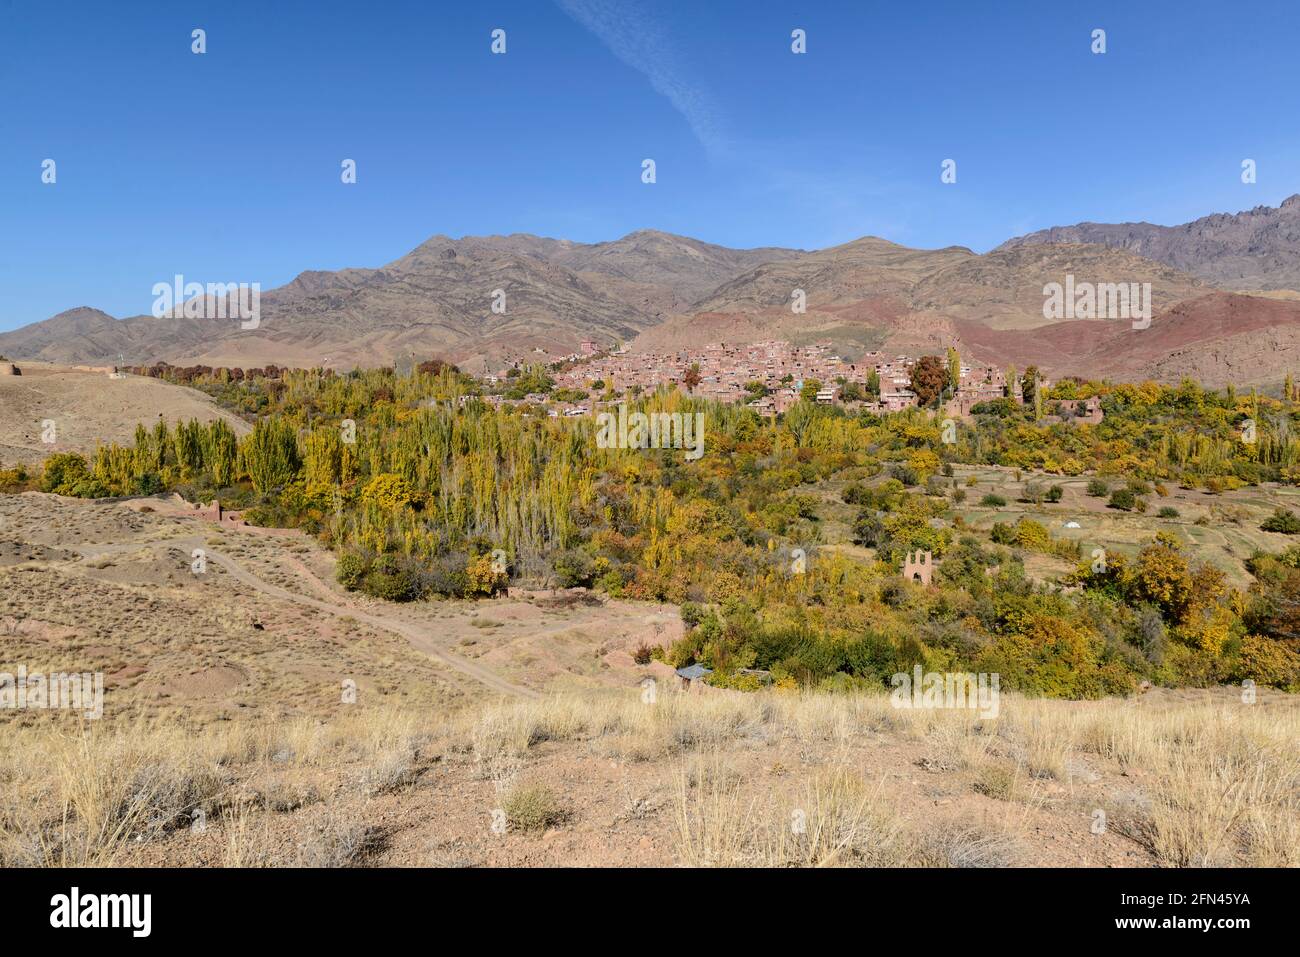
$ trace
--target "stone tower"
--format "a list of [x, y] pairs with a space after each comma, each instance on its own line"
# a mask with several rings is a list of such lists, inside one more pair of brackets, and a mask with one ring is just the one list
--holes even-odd
[[918, 582], [927, 586], [931, 584], [933, 570], [932, 555], [930, 551], [920, 552], [919, 550], [914, 553], [907, 553], [903, 569], [903, 577], [909, 580]]

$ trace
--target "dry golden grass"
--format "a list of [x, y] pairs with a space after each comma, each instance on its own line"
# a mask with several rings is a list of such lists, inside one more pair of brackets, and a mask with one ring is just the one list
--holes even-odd
[[801, 794], [783, 821], [777, 821], [768, 829], [764, 863], [771, 866], [833, 866], [851, 864], [862, 866], [894, 866], [904, 864], [909, 853], [906, 829], [883, 779], [869, 784], [849, 766], [835, 766], [815, 774], [804, 784]]
[[[881, 731], [934, 741], [954, 767], [972, 769], [978, 791], [998, 799], [1035, 805], [1039, 780], [1070, 781], [1074, 759], [1089, 753], [1115, 763], [1141, 783], [1146, 801], [1136, 807], [1124, 803], [1107, 814], [1116, 826], [1146, 847], [1158, 863], [1171, 866], [1221, 865], [1294, 866], [1300, 857], [1300, 710], [1290, 704], [1268, 707], [1189, 701], [1147, 706], [1136, 701], [1062, 702], [1004, 696], [1000, 717], [984, 722], [965, 711], [893, 709], [887, 696], [761, 695], [665, 696], [651, 706], [634, 697], [564, 698], [501, 705], [467, 716], [475, 752], [485, 758], [507, 751], [518, 759], [539, 741], [587, 740], [600, 754], [649, 761], [676, 753], [753, 746], [774, 736], [833, 746]], [[780, 822], [755, 823], [755, 809], [719, 774], [702, 775], [702, 787], [679, 786], [677, 814], [681, 857], [686, 863], [775, 864], [793, 847]], [[887, 830], [880, 821], [869, 824], [843, 807], [844, 779], [819, 782], [810, 800], [815, 809], [830, 801], [839, 829]], [[809, 864], [831, 855], [819, 824]]]
[[1005, 866], [1013, 862], [1018, 851], [1015, 822], [995, 819], [908, 823], [883, 777], [871, 783], [849, 765], [833, 765], [810, 776], [796, 794], [777, 804], [764, 804], [746, 794], [740, 776], [728, 774], [725, 759], [715, 754], [682, 767], [675, 809], [679, 860], [690, 867], [962, 867]]
[[222, 866], [237, 868], [264, 867], [270, 863], [265, 853], [265, 827], [260, 830], [253, 824], [250, 804], [241, 801], [237, 806], [224, 808], [223, 817], [225, 840], [222, 857]]
[[[302, 719], [273, 724], [229, 722], [206, 726], [201, 732], [159, 722], [109, 726], [87, 721], [68, 728], [56, 717], [0, 735], [0, 779], [8, 799], [0, 807], [0, 864], [39, 866], [107, 866], [115, 864], [129, 842], [145, 842], [201, 821], [244, 820], [250, 803], [269, 805], [267, 783], [288, 766], [341, 775], [361, 764], [360, 790], [390, 790], [411, 775], [423, 737], [415, 733], [416, 719], [407, 713], [358, 709], [331, 723]], [[248, 850], [233, 837], [232, 860], [247, 860]]]
[[[338, 866], [369, 859], [378, 848], [368, 822], [338, 812], [340, 796], [403, 798], [438, 755], [459, 755], [505, 798], [522, 793], [519, 775], [543, 753], [573, 755], [575, 768], [591, 758], [663, 768], [672, 786], [670, 829], [678, 862], [699, 866], [989, 866], [1033, 862], [1029, 820], [1051, 800], [1101, 809], [1113, 833], [1127, 837], [1159, 866], [1298, 866], [1300, 856], [1300, 703], [1282, 699], [1249, 707], [1229, 699], [1054, 702], [1003, 695], [999, 717], [982, 722], [965, 711], [895, 710], [886, 695], [780, 694], [661, 695], [651, 704], [634, 692], [502, 702], [442, 717], [359, 706], [332, 720], [229, 721], [189, 730], [161, 723], [71, 725], [59, 718], [7, 728], [0, 740], [0, 864], [112, 865], [131, 847], [191, 826], [196, 810], [223, 832], [222, 862], [234, 866], [291, 863]], [[958, 775], [979, 813], [930, 817], [903, 808], [889, 774], [866, 775], [848, 755], [870, 753], [886, 741], [924, 754], [922, 774]], [[266, 815], [311, 812], [293, 860], [267, 860], [260, 850]], [[781, 768], [759, 787], [732, 765], [778, 748], [808, 758], [798, 775]], [[565, 807], [571, 797], [552, 780], [550, 805]]]
[[723, 867], [748, 866], [758, 863], [755, 835], [754, 799], [745, 799], [736, 777], [728, 774], [726, 766], [716, 754], [710, 758], [698, 760], [694, 767], [684, 767], [679, 778], [676, 812], [678, 832], [678, 850], [682, 863], [691, 867]]

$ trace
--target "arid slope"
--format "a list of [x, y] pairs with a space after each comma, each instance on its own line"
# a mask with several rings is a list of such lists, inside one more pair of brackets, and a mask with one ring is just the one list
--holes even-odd
[[[150, 427], [159, 420], [176, 421], [225, 419], [240, 436], [248, 430], [248, 425], [197, 391], [150, 378], [131, 376], [124, 379], [110, 379], [105, 371], [90, 371], [40, 363], [20, 362], [21, 376], [0, 376], [0, 464], [37, 463], [53, 452], [72, 451], [91, 453], [98, 445], [129, 444], [138, 423]], [[43, 442], [46, 421], [53, 423], [53, 443]]]

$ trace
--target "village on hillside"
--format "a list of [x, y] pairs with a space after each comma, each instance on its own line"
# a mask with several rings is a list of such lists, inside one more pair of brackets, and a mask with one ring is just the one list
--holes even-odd
[[[553, 394], [530, 393], [516, 399], [493, 393], [484, 398], [494, 404], [548, 404], [551, 417], [581, 417], [628, 394], [651, 392], [662, 386], [678, 386], [698, 397], [726, 403], [743, 403], [768, 419], [784, 413], [805, 397], [826, 405], [837, 405], [850, 412], [891, 413], [920, 405], [911, 377], [918, 358], [872, 351], [850, 362], [825, 341], [800, 347], [777, 339], [745, 344], [714, 343], [699, 350], [674, 353], [633, 353], [625, 349], [601, 352], [593, 342], [583, 342], [583, 352], [569, 355], [552, 365]], [[943, 405], [943, 415], [966, 419], [979, 404], [1009, 397], [1018, 404], [1025, 403], [1025, 383], [1014, 371], [959, 361], [958, 383]], [[1059, 401], [1061, 417], [1079, 424], [1099, 424], [1104, 416], [1098, 398]], [[522, 373], [517, 363], [483, 377], [489, 387], [504, 386]], [[1046, 392], [1052, 382], [1039, 375], [1035, 386]], [[815, 393], [804, 394], [809, 383], [817, 385]], [[1008, 386], [1008, 371], [1015, 381]]]

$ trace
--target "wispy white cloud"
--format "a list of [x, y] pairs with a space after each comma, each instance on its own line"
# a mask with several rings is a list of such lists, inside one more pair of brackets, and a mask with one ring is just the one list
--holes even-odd
[[644, 8], [639, 0], [555, 0], [561, 9], [600, 40], [622, 62], [645, 76], [654, 90], [666, 98], [685, 119], [696, 137], [712, 158], [719, 158], [730, 152], [727, 140], [721, 128], [720, 112], [706, 91], [690, 80], [658, 18]]

